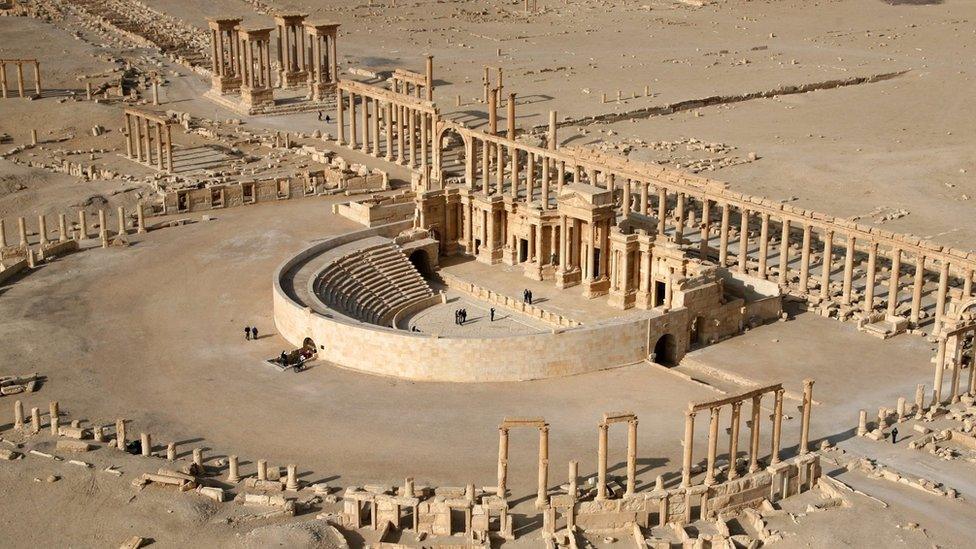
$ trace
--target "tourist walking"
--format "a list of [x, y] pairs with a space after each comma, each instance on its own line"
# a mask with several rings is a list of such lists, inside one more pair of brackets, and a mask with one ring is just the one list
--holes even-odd
[[252, 327], [251, 330], [254, 341], [258, 339], [258, 328], [256, 327]]
[[495, 318], [495, 309], [492, 307], [489, 312], [490, 312], [490, 322], [493, 322]]
[[466, 309], [462, 308], [460, 314], [461, 325], [463, 325], [466, 321], [466, 315], [467, 317]]
[[530, 305], [532, 305], [533, 299], [533, 295], [531, 290], [526, 290], [527, 292], [527, 303]]
[[529, 291], [528, 289], [524, 289], [523, 292], [523, 302], [528, 303], [529, 299]]
[[898, 431], [897, 427], [894, 427], [891, 432], [892, 436], [892, 444], [896, 444], [897, 442]]
[[322, 111], [318, 111], [317, 116], [318, 121], [322, 121], [323, 119], [323, 115]]
[[250, 326], [246, 326], [244, 330], [245, 334], [245, 339], [250, 341], [251, 337], [251, 328]]

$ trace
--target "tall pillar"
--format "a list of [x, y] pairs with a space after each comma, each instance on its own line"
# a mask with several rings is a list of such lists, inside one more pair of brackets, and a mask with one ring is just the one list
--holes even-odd
[[938, 348], [936, 357], [934, 383], [933, 384], [933, 398], [932, 407], [937, 408], [942, 402], [942, 390], [947, 343], [944, 337], [938, 336]]
[[344, 119], [343, 90], [338, 86], [336, 86], [336, 144], [342, 146], [345, 140]]
[[706, 485], [711, 485], [715, 483], [715, 464], [717, 451], [718, 431], [719, 418], [721, 409], [718, 407], [712, 407], [710, 410], [710, 418], [708, 442], [707, 464], [705, 482]]
[[731, 480], [738, 477], [737, 459], [739, 438], [740, 434], [741, 413], [742, 401], [732, 403], [732, 410], [730, 426], [729, 460], [728, 479]]
[[720, 228], [719, 265], [724, 268], [728, 266], [728, 262], [729, 226], [730, 222], [730, 212], [731, 208], [728, 203], [722, 203], [722, 216]]
[[[505, 428], [499, 428], [499, 448], [497, 470], [497, 496], [503, 499], [505, 498], [506, 490], [508, 455], [509, 430]], [[473, 253], [470, 249], [468, 253]], [[469, 225], [470, 223], [470, 215], [469, 217]]]
[[788, 281], [789, 259], [789, 247], [790, 225], [790, 221], [784, 218], [782, 222], [779, 256], [779, 264], [778, 283], [781, 287], [785, 287]]
[[640, 214], [644, 215], [648, 215], [648, 186], [649, 186], [647, 182], [643, 181], [639, 182], [640, 188], [640, 197], [639, 210]]
[[658, 234], [664, 236], [666, 229], [667, 196], [666, 190], [662, 187], [658, 187]]
[[87, 214], [85, 210], [79, 210], [78, 214], [79, 216], [79, 231], [80, 239], [84, 240], [88, 238], [87, 218]]
[[738, 248], [738, 262], [737, 269], [739, 273], [743, 274], [747, 273], [748, 250], [749, 244], [749, 210], [742, 208], [740, 215], [740, 236]]
[[361, 111], [362, 137], [361, 153], [369, 154], [370, 133], [369, 109], [370, 101], [371, 101], [370, 97], [364, 95], [362, 98]]
[[761, 228], [759, 246], [759, 278], [767, 280], [768, 243], [769, 221], [770, 219], [769, 214], [765, 213], [761, 213]]
[[686, 200], [686, 194], [678, 192], [677, 194], [675, 212], [676, 223], [675, 238], [675, 242], [680, 245], [684, 242], [684, 236], [686, 229], [686, 214], [685, 210]]
[[806, 455], [809, 451], [809, 438], [810, 420], [812, 408], [812, 393], [814, 380], [809, 378], [803, 380], [804, 389], [803, 394], [802, 409], [801, 434], [799, 450], [800, 455]]
[[781, 436], [782, 422], [782, 414], [784, 390], [780, 389], [775, 392], [775, 401], [773, 421], [772, 447], [771, 454], [771, 464], [779, 463], [780, 459]]
[[806, 294], [808, 290], [809, 273], [810, 263], [810, 252], [812, 232], [812, 227], [808, 224], [804, 224], [803, 231], [803, 236], [801, 252], [800, 278], [799, 283], [799, 290], [801, 294]]
[[33, 63], [34, 74], [35, 78], [35, 93], [39, 98], [42, 94], [41, 75], [39, 65], [39, 63], [36, 59]]
[[711, 201], [706, 198], [702, 198], [702, 205], [701, 231], [700, 236], [700, 257], [704, 260], [708, 258], [708, 253], [710, 233]]
[[47, 226], [46, 221], [46, 217], [43, 213], [38, 216], [38, 222], [39, 226], [38, 230], [39, 234], [39, 244], [43, 247], [49, 245]]
[[26, 220], [22, 217], [18, 217], [19, 243], [19, 247], [28, 247], [28, 242], [26, 226]]
[[901, 266], [901, 251], [898, 247], [891, 250], [891, 270], [889, 280], [887, 300], [887, 316], [891, 317], [895, 316], [898, 304], [899, 282]]
[[913, 286], [913, 292], [911, 306], [910, 321], [913, 326], [917, 326], [919, 322], [921, 304], [924, 282], [924, 272], [925, 256], [921, 254], [917, 254], [916, 259]]
[[131, 119], [131, 115], [128, 113], [124, 113], [125, 130], [126, 144], [126, 153], [128, 158], [133, 159], [133, 139]]
[[760, 434], [761, 401], [762, 395], [757, 395], [753, 397], [751, 411], [750, 442], [749, 464], [748, 471], [752, 473], [758, 470], [758, 458]]
[[386, 147], [385, 160], [389, 162], [393, 160], [393, 150], [394, 146], [393, 139], [394, 134], [393, 119], [393, 106], [392, 102], [388, 101], [385, 103], [384, 120], [384, 125], [386, 133]]
[[[381, 106], [379, 100], [374, 99], [372, 102], [373, 107], [372, 126], [372, 149], [371, 154], [375, 157], [379, 157], [380, 149], [379, 133], [380, 127], [379, 122], [381, 114]], [[424, 149], [424, 153], [422, 157], [424, 166], [426, 165], [427, 155], [426, 156], [427, 128], [425, 122], [422, 126], [422, 141]]]
[[851, 301], [851, 295], [853, 275], [853, 267], [856, 243], [856, 239], [853, 234], [848, 234], [847, 238], [845, 256], [843, 285], [842, 302], [845, 305], [850, 305]]
[[689, 409], [685, 412], [686, 418], [685, 429], [683, 443], [682, 487], [689, 487], [691, 484], [691, 472], [693, 456], [693, 450], [694, 426], [695, 412]]
[[824, 246], [822, 264], [821, 282], [820, 291], [820, 299], [825, 300], [830, 296], [830, 275], [832, 270], [833, 230], [827, 230], [824, 235]]
[[538, 475], [538, 484], [536, 506], [538, 508], [545, 508], [548, 504], [548, 498], [547, 494], [548, 484], [549, 446], [548, 440], [549, 436], [549, 426], [545, 425], [539, 429], [539, 452]]
[[3, 219], [0, 219], [0, 250], [8, 246], [6, 234], [5, 223]]
[[416, 142], [416, 113], [411, 109], [407, 109], [408, 135], [407, 133], [409, 154], [408, 164], [411, 168], [417, 166], [416, 155], [417, 151]]
[[349, 92], [350, 135], [349, 148], [353, 149], [357, 148], [357, 136], [356, 103], [356, 94]]
[[863, 308], [863, 312], [867, 315], [872, 315], [874, 308], [874, 294], [876, 279], [876, 262], [878, 246], [876, 242], [869, 243], [869, 253], [867, 270], [866, 275], [867, 278], [865, 287]]
[[631, 211], [632, 192], [631, 188], [632, 184], [632, 180], [627, 179], [623, 184], [622, 210], [624, 217], [630, 216], [629, 215]]
[[19, 97], [25, 97], [25, 87], [23, 71], [23, 67], [22, 63], [18, 61], [16, 64], [17, 68], [17, 75], [18, 85]]
[[627, 468], [627, 476], [625, 496], [633, 496], [635, 492], [636, 476], [637, 446], [637, 429], [638, 423], [636, 417], [628, 422]]
[[948, 286], [949, 264], [944, 258], [940, 263], [940, 270], [938, 290], [936, 302], [935, 321], [933, 328], [933, 332], [937, 334], [941, 331], [943, 322], [945, 309]]

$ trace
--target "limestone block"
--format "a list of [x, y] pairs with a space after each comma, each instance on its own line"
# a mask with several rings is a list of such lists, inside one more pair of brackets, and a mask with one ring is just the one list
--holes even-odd
[[63, 427], [59, 427], [59, 432], [60, 436], [72, 439], [79, 440], [83, 439], [88, 438], [88, 433], [86, 429], [78, 427], [70, 427], [67, 426]]
[[87, 443], [75, 440], [58, 440], [56, 444], [56, 450], [60, 451], [77, 453], [90, 451], [92, 447]]
[[225, 493], [223, 489], [216, 487], [201, 487], [203, 486], [197, 488], [197, 492], [217, 502], [223, 502], [224, 500]]

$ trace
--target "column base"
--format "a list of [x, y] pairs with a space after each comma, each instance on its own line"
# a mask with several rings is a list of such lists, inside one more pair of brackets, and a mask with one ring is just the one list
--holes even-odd
[[242, 81], [240, 77], [216, 76], [212, 76], [212, 90], [216, 93], [222, 95], [238, 92], [240, 90]]
[[269, 88], [251, 88], [244, 86], [241, 89], [241, 100], [243, 105], [249, 109], [262, 106], [273, 105], [274, 103], [273, 91]]
[[524, 276], [533, 280], [542, 281], [543, 277], [542, 266], [535, 262], [525, 262], [523, 272]]
[[292, 72], [286, 71], [282, 71], [279, 75], [280, 88], [287, 88], [306, 87], [308, 84], [308, 73], [305, 71], [296, 71]]
[[609, 292], [608, 305], [617, 308], [626, 310], [635, 306], [636, 298], [636, 293], [632, 291], [623, 292], [618, 290]]
[[507, 265], [512, 266], [517, 265], [517, 256], [516, 249], [508, 246], [503, 248], [503, 255], [502, 262]]
[[602, 278], [597, 280], [585, 281], [582, 282], [583, 288], [583, 296], [588, 299], [592, 299], [598, 297], [608, 294], [610, 284], [608, 279]]
[[330, 97], [335, 97], [336, 84], [330, 82], [324, 83], [322, 82], [318, 83], [312, 82], [310, 83], [306, 81], [306, 85], [310, 86], [311, 92], [311, 99], [314, 101], [323, 101]]
[[646, 310], [652, 309], [652, 298], [651, 293], [647, 292], [638, 291], [635, 295], [635, 307]]
[[476, 257], [477, 261], [490, 265], [492, 265], [501, 262], [502, 258], [502, 249], [500, 248], [492, 250], [486, 246], [482, 246]]
[[577, 268], [572, 268], [568, 270], [557, 269], [555, 273], [555, 284], [557, 288], [564, 289], [579, 285], [581, 282], [581, 271]]

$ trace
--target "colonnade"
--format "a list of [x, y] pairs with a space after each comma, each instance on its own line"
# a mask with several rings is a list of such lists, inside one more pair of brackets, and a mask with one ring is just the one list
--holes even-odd
[[172, 120], [154, 113], [130, 108], [124, 109], [126, 136], [126, 153], [128, 158], [145, 163], [167, 173], [173, 173], [173, 151], [171, 131]]
[[[774, 399], [771, 426], [771, 444], [769, 465], [774, 465], [780, 461], [784, 390], [779, 383], [732, 397], [701, 403], [690, 403], [687, 409], [683, 445], [682, 486], [688, 487], [692, 484], [693, 453], [696, 414], [707, 409], [709, 413], [706, 466], [704, 485], [716, 484], [717, 474], [716, 460], [718, 456], [719, 428], [722, 409], [730, 409], [729, 428], [728, 465], [725, 478], [732, 480], [739, 476], [738, 460], [742, 404], [750, 403], [748, 462], [748, 473], [759, 470], [761, 425], [762, 421], [762, 400], [765, 395], [772, 394]], [[812, 388], [814, 381], [806, 378], [804, 385], [799, 453], [804, 454], [808, 452], [810, 415], [812, 406]]]
[[429, 101], [362, 84], [352, 81], [342, 80], [336, 88], [337, 144], [360, 150], [364, 153], [415, 168], [427, 173], [433, 164], [433, 127], [438, 113]]
[[[74, 240], [85, 240], [93, 237], [87, 211], [78, 209], [76, 222], [72, 223], [65, 213], [57, 214], [57, 229], [51, 229], [48, 223], [50, 217], [43, 214], [37, 215], [36, 239], [31, 238], [32, 234], [25, 217], [17, 217], [17, 236], [15, 240], [8, 236], [5, 219], [0, 218], [0, 257], [14, 252], [21, 253], [36, 243], [42, 250], [48, 246]], [[109, 212], [99, 210], [97, 220], [98, 229], [94, 234], [101, 239], [104, 247], [109, 244]], [[117, 207], [115, 222], [117, 228], [115, 236], [128, 234], [125, 208]], [[136, 232], [141, 234], [147, 231], [145, 223], [145, 206], [140, 202], [136, 208]]]
[[18, 97], [27, 97], [24, 74], [24, 65], [31, 65], [33, 69], [35, 97], [40, 97], [42, 93], [41, 76], [38, 59], [0, 59], [0, 97], [7, 99], [10, 95], [7, 72], [7, 65], [12, 65], [16, 67], [16, 76]]
[[597, 500], [607, 500], [606, 482], [608, 455], [608, 434], [610, 426], [616, 423], [627, 423], [628, 429], [626, 464], [626, 478], [625, 498], [635, 495], [636, 474], [637, 436], [637, 429], [638, 421], [635, 414], [627, 412], [622, 413], [605, 414], [599, 425], [598, 456]]

